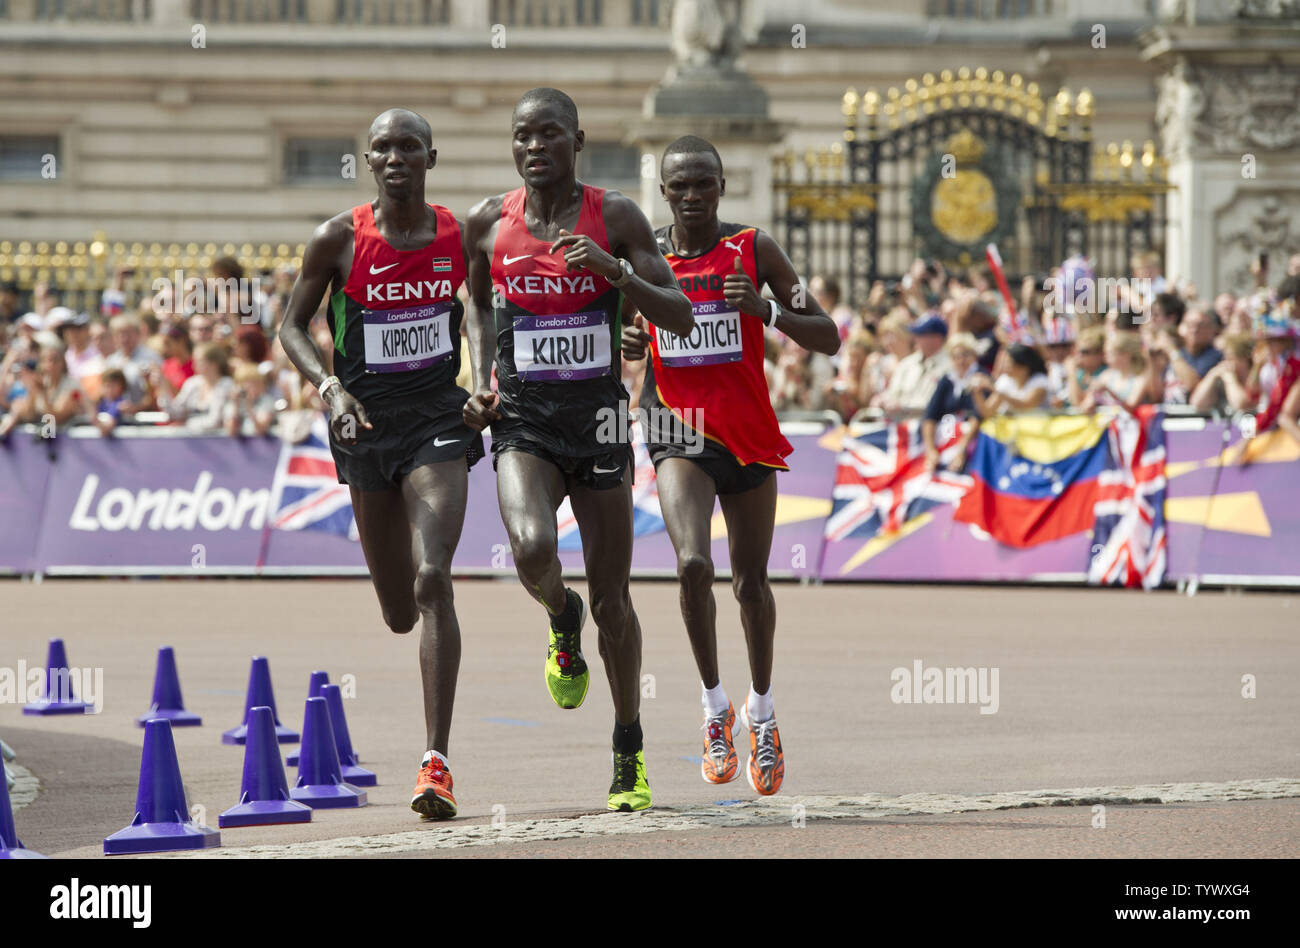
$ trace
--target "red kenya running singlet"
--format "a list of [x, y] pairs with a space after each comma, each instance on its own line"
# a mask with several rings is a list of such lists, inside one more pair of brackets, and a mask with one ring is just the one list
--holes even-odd
[[[599, 438], [611, 429], [609, 413], [623, 410], [628, 395], [621, 381], [621, 293], [605, 279], [584, 269], [567, 271], [562, 247], [552, 255], [549, 241], [539, 240], [528, 231], [524, 221], [525, 188], [505, 194], [492, 256], [491, 271], [495, 302], [494, 315], [497, 337], [497, 376], [502, 418], [491, 425], [494, 443], [533, 442], [563, 457], [591, 457], [611, 450]], [[611, 252], [603, 216], [604, 189], [585, 186], [579, 219], [572, 233], [589, 235], [601, 249]]]
[[443, 206], [431, 205], [437, 217], [434, 241], [423, 249], [396, 251], [378, 232], [371, 203], [353, 207], [354, 245], [353, 263], [345, 286], [332, 296], [329, 314], [335, 345], [334, 371], [345, 389], [364, 403], [408, 398], [453, 383], [460, 369], [460, 328], [464, 307], [455, 295], [465, 278], [461, 233], [453, 214]]
[[721, 240], [712, 249], [698, 256], [682, 257], [673, 252], [666, 227], [657, 231], [658, 242], [686, 297], [690, 298], [697, 326], [686, 339], [651, 326], [651, 361], [647, 368], [642, 401], [651, 406], [657, 401], [707, 437], [723, 445], [743, 465], [758, 463], [786, 470], [785, 458], [793, 449], [782, 434], [770, 401], [764, 370], [764, 321], [733, 309], [723, 298], [724, 277], [734, 272], [734, 262], [739, 256], [746, 274], [759, 287], [754, 228], [723, 223]]

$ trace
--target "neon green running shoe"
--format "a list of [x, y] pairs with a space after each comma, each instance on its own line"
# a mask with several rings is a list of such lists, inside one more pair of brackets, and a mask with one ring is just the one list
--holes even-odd
[[585, 622], [586, 610], [585, 604], [575, 591], [567, 590], [567, 595], [578, 599], [578, 619], [576, 631], [558, 631], [551, 620], [548, 654], [545, 665], [545, 678], [548, 690], [555, 703], [562, 709], [576, 709], [583, 703], [589, 684], [589, 671], [580, 649], [580, 633]]
[[624, 754], [614, 750], [612, 754], [614, 772], [607, 805], [610, 810], [628, 812], [646, 809], [651, 806], [651, 793], [646, 777], [644, 757], [643, 751], [638, 751], [634, 754]]

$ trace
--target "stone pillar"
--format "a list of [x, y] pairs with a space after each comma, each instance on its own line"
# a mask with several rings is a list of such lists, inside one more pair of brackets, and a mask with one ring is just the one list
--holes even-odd
[[674, 2], [672, 16], [673, 47], [678, 61], [645, 97], [641, 119], [628, 123], [624, 141], [639, 148], [642, 154], [641, 207], [656, 228], [670, 222], [670, 215], [659, 189], [659, 163], [663, 150], [675, 139], [688, 133], [710, 140], [722, 157], [727, 185], [719, 213], [723, 219], [771, 229], [773, 211], [771, 153], [789, 131], [790, 124], [770, 119], [768, 93], [737, 64], [744, 41], [745, 25], [739, 21], [739, 4]]
[[1263, 252], [1269, 255], [1268, 284], [1275, 286], [1285, 274], [1288, 256], [1300, 252], [1300, 24], [1300, 3], [1293, 0], [1187, 0], [1161, 5], [1165, 21], [1142, 35], [1143, 57], [1162, 65], [1156, 119], [1175, 190], [1169, 196], [1169, 227], [1166, 244], [1166, 277], [1194, 282], [1203, 300], [1221, 292], [1245, 293], [1255, 289], [1249, 265]]

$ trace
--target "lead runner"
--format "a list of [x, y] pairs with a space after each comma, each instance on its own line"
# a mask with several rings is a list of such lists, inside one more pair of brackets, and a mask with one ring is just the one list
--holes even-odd
[[[775, 522], [777, 487], [774, 471], [788, 469], [784, 459], [792, 452], [772, 410], [764, 373], [764, 326], [778, 329], [807, 349], [833, 356], [841, 346], [836, 324], [801, 286], [787, 255], [769, 235], [755, 227], [720, 222], [716, 210], [725, 190], [722, 162], [712, 143], [687, 135], [668, 145], [661, 162], [661, 190], [673, 214], [673, 223], [657, 232], [658, 245], [692, 303], [699, 331], [684, 339], [645, 331], [639, 314], [624, 328], [623, 357], [636, 361], [650, 352], [640, 403], [645, 413], [649, 453], [655, 464], [660, 505], [677, 557], [681, 610], [702, 682], [705, 733], [701, 775], [711, 783], [727, 783], [737, 775], [738, 763], [733, 741], [737, 715], [720, 682], [717, 655], [714, 568], [710, 553], [710, 521], [717, 496], [727, 527], [733, 592], [739, 604], [751, 671], [751, 686], [739, 718], [749, 731], [748, 781], [760, 795], [776, 794], [784, 778], [784, 758], [770, 690], [776, 614], [766, 570]], [[684, 440], [674, 433], [687, 423], [705, 437]], [[756, 288], [766, 284], [777, 300], [765, 302]], [[655, 323], [653, 310], [643, 311]]]
[[[437, 162], [427, 121], [413, 112], [395, 108], [378, 116], [371, 125], [366, 159], [378, 187], [378, 199], [338, 214], [318, 227], [305, 249], [302, 270], [290, 296], [280, 334], [287, 356], [311, 383], [318, 386], [330, 412], [330, 444], [341, 483], [348, 483], [362, 548], [385, 622], [394, 633], [407, 633], [421, 620], [420, 653], [427, 745], [410, 805], [425, 818], [448, 819], [457, 814], [447, 753], [460, 656], [460, 631], [454, 607], [450, 570], [465, 514], [469, 468], [484, 454], [481, 435], [464, 425], [461, 408], [468, 394], [455, 384], [460, 362], [459, 338], [463, 307], [455, 295], [466, 277], [461, 224], [445, 207], [425, 203], [425, 177]], [[335, 373], [328, 376], [307, 328], [328, 287]]]
[[[580, 184], [575, 177], [576, 154], [585, 144], [574, 102], [560, 90], [539, 87], [523, 94], [512, 115], [512, 151], [523, 187], [482, 201], [468, 215], [466, 241], [469, 292], [468, 327], [475, 393], [465, 404], [465, 421], [478, 430], [490, 424], [500, 506], [519, 578], [530, 595], [548, 610], [550, 630], [544, 678], [553, 701], [563, 709], [578, 708], [585, 698], [590, 678], [579, 640], [587, 608], [578, 594], [564, 585], [557, 550], [556, 511], [567, 493], [580, 531], [591, 606], [614, 703], [613, 776], [606, 805], [612, 810], [640, 810], [651, 806], [639, 717], [641, 633], [629, 592], [633, 531], [630, 444], [602, 432], [626, 432], [627, 393], [622, 384], [619, 351], [621, 309], [628, 300], [654, 313], [651, 320], [667, 332], [686, 334], [694, 327], [691, 309], [657, 247], [652, 228], [635, 203], [620, 193]], [[490, 386], [494, 354], [499, 392]]]

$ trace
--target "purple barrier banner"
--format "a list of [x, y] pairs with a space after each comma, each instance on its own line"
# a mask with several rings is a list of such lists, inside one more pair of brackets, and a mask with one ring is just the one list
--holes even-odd
[[[61, 437], [52, 444], [18, 431], [0, 449], [0, 572], [64, 574], [365, 574], [359, 542], [320, 530], [271, 530], [273, 483], [283, 447], [278, 440], [193, 437]], [[1088, 566], [1091, 538], [1085, 533], [1025, 549], [1005, 547], [970, 525], [953, 521], [953, 503], [939, 501], [893, 530], [870, 538], [824, 541], [842, 433], [792, 434], [791, 471], [778, 474], [779, 498], [769, 571], [775, 577], [835, 580], [1018, 581], [1083, 581]], [[1167, 423], [1168, 582], [1300, 584], [1300, 447], [1278, 432], [1256, 440], [1245, 465], [1235, 463], [1241, 435], [1220, 422], [1171, 418]], [[466, 522], [455, 560], [456, 572], [513, 574], [513, 562], [497, 505], [490, 455], [471, 472]], [[644, 462], [638, 468], [633, 575], [646, 577], [674, 575], [675, 557]], [[583, 572], [581, 545], [566, 504], [560, 511], [561, 559], [567, 571]], [[729, 573], [726, 522], [715, 508], [712, 551], [719, 576]]]
[[1206, 422], [1203, 427], [1189, 425], [1190, 430], [1168, 431], [1169, 458], [1165, 469], [1170, 491], [1166, 504], [1169, 541], [1169, 580], [1195, 579], [1205, 582], [1300, 584], [1300, 446], [1276, 429], [1253, 442], [1245, 464], [1237, 463], [1241, 439], [1240, 431], [1221, 422]]
[[0, 573], [28, 574], [37, 570], [36, 546], [49, 478], [49, 444], [25, 432], [15, 431], [0, 447], [0, 557]]
[[265, 526], [272, 478], [280, 449], [280, 441], [197, 437], [159, 438], [64, 438], [59, 441], [57, 458], [48, 468], [49, 483], [37, 547], [39, 569], [49, 572], [134, 572], [195, 573], [238, 570], [251, 572], [257, 562]]

